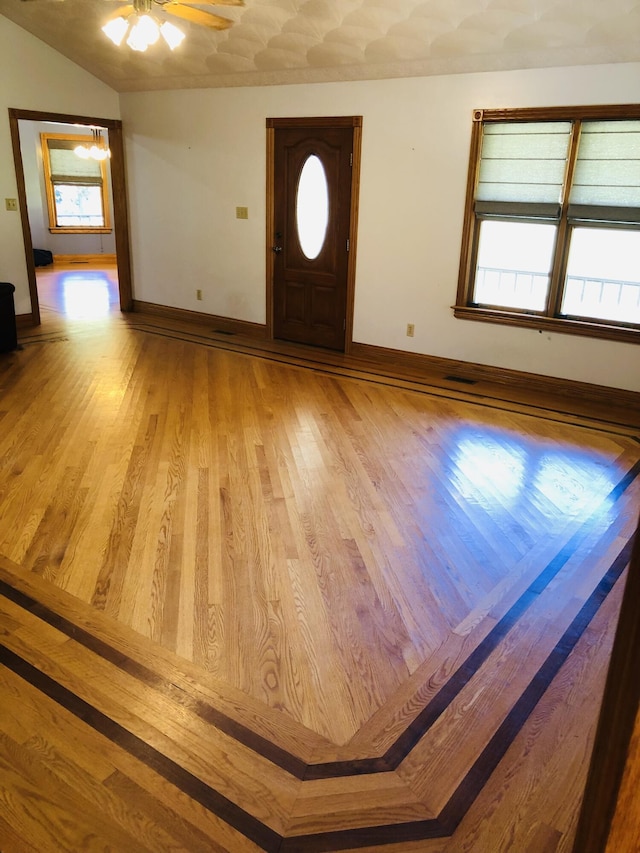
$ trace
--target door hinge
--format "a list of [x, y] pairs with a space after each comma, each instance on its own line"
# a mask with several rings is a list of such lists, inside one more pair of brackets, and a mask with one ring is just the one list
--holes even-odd
[[349, 252], [350, 250], [350, 240], [351, 239], [347, 238], [346, 243], [346, 251]]
[[353, 153], [350, 153], [350, 167], [354, 166], [353, 165]]

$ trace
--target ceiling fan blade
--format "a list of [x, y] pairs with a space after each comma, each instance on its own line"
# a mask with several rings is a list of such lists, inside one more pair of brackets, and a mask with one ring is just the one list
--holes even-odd
[[[245, 5], [244, 0], [153, 0], [154, 4], [162, 8], [175, 2], [180, 2], [182, 5], [215, 6], [241, 7]], [[106, 0], [106, 2], [114, 2], [121, 3], [125, 0]], [[34, 2], [34, 0], [22, 0], [22, 2]], [[63, 2], [63, 0], [57, 0], [57, 2]]]
[[[240, 7], [245, 5], [244, 0], [175, 0], [185, 5], [202, 5], [219, 6]], [[163, 6], [173, 1], [174, 0], [153, 0], [159, 5]]]
[[163, 11], [192, 23], [218, 30], [223, 30], [229, 28], [233, 23], [233, 21], [211, 13], [183, 5], [175, 0], [170, 0], [166, 3], [160, 5]]
[[118, 17], [125, 17], [125, 18], [134, 13], [135, 10], [133, 5], [126, 5], [122, 6], [110, 13], [106, 20], [106, 22], [110, 21]]

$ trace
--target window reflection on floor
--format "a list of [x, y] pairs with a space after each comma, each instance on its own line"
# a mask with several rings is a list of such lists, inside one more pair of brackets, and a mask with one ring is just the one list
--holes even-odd
[[89, 276], [82, 274], [70, 274], [64, 277], [62, 284], [62, 305], [65, 315], [70, 319], [92, 319], [102, 317], [109, 314], [110, 308], [109, 281], [102, 274], [97, 273]]
[[89, 321], [105, 318], [118, 307], [118, 290], [116, 266], [103, 269], [51, 269], [37, 273], [38, 292], [40, 307], [64, 315], [66, 319]]
[[557, 515], [558, 510], [568, 517], [575, 517], [597, 502], [604, 502], [614, 485], [609, 473], [593, 459], [593, 454], [584, 453], [574, 448], [553, 449], [518, 440], [518, 437], [462, 430], [458, 437], [457, 446], [452, 454], [452, 479], [462, 497], [495, 512], [520, 506], [523, 511], [548, 514], [546, 503], [552, 517]]
[[499, 492], [501, 503], [511, 506], [519, 497], [524, 483], [526, 462], [526, 452], [523, 448], [513, 445], [509, 446], [504, 440], [500, 442], [488, 436], [470, 436], [460, 438], [454, 456], [454, 481], [463, 498], [474, 500], [478, 493], [482, 493], [488, 489]]

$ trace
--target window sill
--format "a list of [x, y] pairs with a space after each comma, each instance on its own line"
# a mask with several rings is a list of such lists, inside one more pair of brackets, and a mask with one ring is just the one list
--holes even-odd
[[618, 341], [628, 343], [640, 343], [640, 329], [582, 320], [573, 320], [549, 317], [540, 315], [526, 315], [521, 313], [492, 309], [455, 305], [453, 309], [455, 318], [527, 328], [539, 331], [544, 331]]
[[113, 230], [108, 227], [50, 227], [48, 231], [52, 234], [110, 234]]

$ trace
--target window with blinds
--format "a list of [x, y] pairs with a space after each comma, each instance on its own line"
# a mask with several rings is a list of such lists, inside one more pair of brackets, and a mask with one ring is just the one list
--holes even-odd
[[572, 126], [570, 122], [552, 122], [506, 123], [502, 122], [487, 126], [484, 131], [477, 189], [475, 199], [475, 210], [478, 215], [505, 214], [550, 218], [559, 218]]
[[474, 111], [467, 199], [455, 316], [639, 342], [640, 336], [640, 104], [627, 106]]
[[582, 123], [575, 170], [570, 194], [568, 215], [570, 219], [597, 222], [616, 222], [640, 224], [640, 121], [592, 121]]
[[74, 151], [77, 146], [91, 141], [91, 136], [81, 135], [41, 134], [44, 173], [47, 195], [50, 231], [83, 232], [109, 232], [109, 211], [106, 192], [107, 180], [105, 161], [81, 158]]

